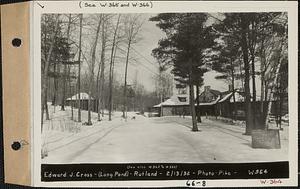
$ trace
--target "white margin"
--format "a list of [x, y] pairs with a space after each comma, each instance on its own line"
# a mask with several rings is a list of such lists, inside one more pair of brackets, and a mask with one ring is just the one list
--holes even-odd
[[[80, 9], [78, 5], [78, 1], [34, 1], [31, 15], [33, 21], [32, 39], [33, 45], [30, 52], [33, 60], [31, 69], [32, 77], [32, 108], [32, 141], [33, 145], [32, 168], [33, 186], [48, 187], [117, 187], [186, 187], [186, 180], [141, 181], [99, 181], [67, 182], [41, 182], [41, 160], [40, 156], [41, 148], [41, 137], [40, 122], [41, 116], [40, 112], [41, 102], [41, 72], [40, 65], [41, 55], [40, 51], [41, 47], [40, 38], [41, 34], [40, 27], [40, 19], [42, 13], [131, 13], [149, 13], [172, 12], [182, 12], [186, 11], [193, 12], [269, 12], [274, 11], [279, 12], [288, 11], [288, 34], [289, 80], [289, 116], [290, 120], [289, 139], [289, 157], [290, 179], [281, 179], [282, 183], [277, 185], [266, 184], [262, 185], [259, 179], [227, 180], [210, 180], [206, 179], [207, 183], [207, 187], [241, 187], [245, 186], [249, 187], [258, 186], [262, 187], [279, 186], [297, 186], [298, 180], [298, 87], [298, 9], [298, 1], [151, 1], [154, 5], [152, 9], [144, 9], [128, 8], [124, 9], [112, 8], [97, 9], [93, 8], [87, 9]], [[43, 9], [37, 3], [37, 2], [45, 6]]]

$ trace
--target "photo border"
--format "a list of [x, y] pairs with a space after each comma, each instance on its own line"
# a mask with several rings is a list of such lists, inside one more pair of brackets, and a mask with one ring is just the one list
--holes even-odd
[[[174, 12], [288, 12], [288, 43], [289, 75], [289, 90], [288, 94], [289, 100], [289, 168], [290, 179], [281, 179], [281, 184], [276, 185], [268, 184], [261, 184], [260, 179], [224, 180], [211, 180], [207, 179], [208, 183], [205, 187], [216, 187], [220, 186], [224, 187], [261, 186], [296, 186], [298, 182], [298, 146], [297, 142], [298, 136], [298, 68], [298, 58], [297, 54], [298, 46], [298, 3], [291, 1], [271, 1], [265, 2], [259, 1], [245, 1], [241, 2], [219, 1], [152, 1], [153, 8], [122, 8], [104, 8], [98, 9], [94, 8], [86, 9], [82, 9], [78, 6], [80, 1], [36, 1], [31, 3], [32, 7], [31, 13], [32, 15], [31, 27], [32, 29], [31, 36], [33, 43], [31, 47], [32, 62], [31, 69], [33, 74], [31, 78], [32, 80], [32, 118], [33, 122], [32, 129], [32, 139], [33, 143], [32, 154], [32, 182], [34, 186], [69, 187], [79, 186], [84, 187], [153, 187], [166, 186], [171, 187], [186, 186], [187, 180], [171, 180], [149, 181], [124, 181], [120, 182], [110, 181], [93, 181], [71, 182], [41, 182], [41, 160], [40, 156], [41, 148], [40, 111], [41, 103], [41, 74], [40, 63], [41, 55], [40, 51], [41, 47], [40, 38], [40, 19], [42, 13], [135, 13], [151, 13]], [[44, 7], [43, 9], [38, 3], [42, 4]]]

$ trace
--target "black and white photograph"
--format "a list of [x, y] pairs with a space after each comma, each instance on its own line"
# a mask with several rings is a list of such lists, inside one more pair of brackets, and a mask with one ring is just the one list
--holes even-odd
[[[286, 12], [272, 13], [258, 13], [173, 13], [147, 14], [44, 14], [41, 21], [42, 81], [42, 158], [45, 163], [111, 163], [116, 162], [133, 163], [156, 162], [189, 162], [193, 163], [273, 161], [288, 160], [288, 85], [287, 16]], [[251, 142], [251, 133], [255, 140]]]
[[[267, 174], [280, 174], [276, 178], [289, 178], [290, 142], [290, 129], [296, 129], [297, 125], [290, 125], [289, 89], [291, 85], [289, 67], [298, 62], [290, 62], [289, 53], [289, 14], [285, 11], [233, 11], [206, 12], [200, 11], [129, 13], [118, 12], [112, 13], [76, 13], [67, 11], [56, 13], [41, 13], [40, 19], [40, 43], [40, 116], [40, 144], [39, 156], [42, 166], [42, 178], [46, 181], [64, 181], [64, 177], [75, 177], [79, 180], [89, 181], [89, 178], [96, 176], [100, 180], [127, 180], [142, 180], [137, 177], [153, 180], [173, 180], [169, 174], [185, 179], [189, 176], [194, 179], [203, 178], [234, 178], [234, 174], [239, 175], [242, 180], [248, 178], [230, 168], [228, 172], [224, 169], [222, 173], [201, 171], [199, 167], [196, 171], [168, 171], [162, 176], [159, 170], [170, 164], [174, 164], [174, 170], [181, 166], [203, 165], [226, 166], [230, 164], [250, 164], [257, 169], [247, 170], [248, 177], [258, 179], [268, 179]], [[126, 166], [131, 165], [138, 171], [109, 174], [105, 164]], [[74, 171], [77, 165], [89, 165], [81, 170], [104, 165], [97, 173], [82, 173]], [[48, 171], [52, 165], [63, 165], [69, 172]], [[138, 165], [152, 165], [158, 165], [157, 170], [143, 171]], [[260, 167], [260, 163], [276, 163], [282, 165], [285, 161], [284, 168], [268, 165], [270, 169]], [[200, 184], [205, 187], [205, 181]]]

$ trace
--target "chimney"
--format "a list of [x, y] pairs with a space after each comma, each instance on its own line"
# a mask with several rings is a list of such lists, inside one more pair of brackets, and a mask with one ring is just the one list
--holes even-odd
[[204, 91], [207, 91], [205, 92], [210, 91], [210, 86], [205, 86], [204, 89]]

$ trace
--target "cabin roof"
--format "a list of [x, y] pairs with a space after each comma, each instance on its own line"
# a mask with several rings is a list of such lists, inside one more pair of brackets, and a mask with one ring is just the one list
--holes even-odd
[[[83, 100], [88, 100], [89, 99], [89, 95], [86, 93], [80, 93], [80, 99]], [[79, 98], [79, 94], [77, 94], [73, 95], [73, 96], [66, 99], [67, 100], [78, 100]], [[91, 99], [93, 100], [92, 96]]]

